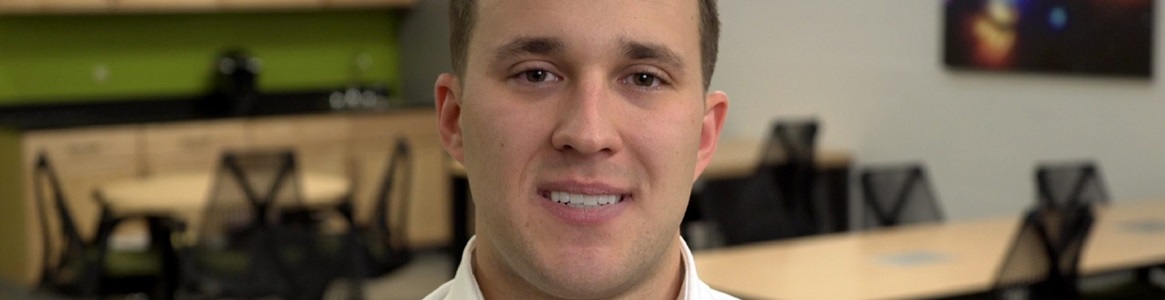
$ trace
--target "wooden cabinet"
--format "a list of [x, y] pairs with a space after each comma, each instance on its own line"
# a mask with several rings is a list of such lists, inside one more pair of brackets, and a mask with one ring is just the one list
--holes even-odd
[[255, 120], [248, 122], [246, 130], [247, 147], [252, 148], [289, 148], [296, 150], [299, 167], [306, 171], [342, 175], [349, 175], [348, 147], [350, 132], [348, 117], [332, 115], [322, 116], [304, 116], [269, 118]]
[[113, 5], [112, 0], [39, 0], [40, 4], [40, 8], [44, 11], [61, 12], [100, 12], [112, 10]]
[[215, 121], [203, 121], [168, 124], [155, 124], [145, 125], [142, 131], [144, 166], [146, 175], [161, 173], [204, 170], [209, 170], [216, 165], [221, 154], [228, 150], [245, 148], [244, 120], [217, 120]]
[[38, 9], [40, 4], [40, 0], [0, 0], [0, 12], [8, 12], [25, 13], [32, 12]]
[[241, 8], [246, 9], [289, 9], [304, 8], [323, 7], [323, 0], [220, 0], [221, 6], [225, 9], [237, 9]]
[[335, 7], [405, 7], [414, 5], [416, 0], [324, 0], [328, 6]]
[[116, 0], [115, 10], [122, 11], [136, 12], [151, 11], [205, 11], [218, 9], [220, 0]]

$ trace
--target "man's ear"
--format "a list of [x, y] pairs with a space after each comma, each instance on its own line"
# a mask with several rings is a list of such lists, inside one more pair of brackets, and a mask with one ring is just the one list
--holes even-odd
[[462, 132], [460, 124], [461, 88], [459, 79], [456, 75], [448, 73], [443, 73], [437, 77], [434, 89], [435, 102], [437, 111], [439, 136], [443, 147], [450, 155], [454, 159], [464, 164]]
[[723, 91], [714, 91], [706, 95], [705, 104], [705, 110], [702, 122], [701, 136], [699, 145], [696, 169], [692, 179], [695, 180], [700, 176], [710, 162], [716, 149], [717, 142], [722, 130], [728, 108], [728, 97]]

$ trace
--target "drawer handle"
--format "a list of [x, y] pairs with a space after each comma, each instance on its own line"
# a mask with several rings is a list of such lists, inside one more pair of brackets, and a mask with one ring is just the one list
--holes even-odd
[[95, 155], [100, 153], [100, 144], [96, 142], [90, 142], [86, 143], [69, 144], [67, 148], [68, 154], [72, 156], [89, 155]]
[[206, 136], [201, 136], [199, 137], [195, 137], [183, 139], [180, 143], [180, 146], [184, 148], [205, 148], [209, 146], [210, 142], [210, 138]]

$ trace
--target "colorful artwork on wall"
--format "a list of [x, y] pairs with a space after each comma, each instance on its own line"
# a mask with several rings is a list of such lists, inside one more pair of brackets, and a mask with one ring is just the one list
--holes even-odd
[[949, 68], [958, 69], [1085, 74], [1150, 78], [1153, 72], [1153, 54], [1154, 0], [946, 0], [944, 4], [944, 61]]

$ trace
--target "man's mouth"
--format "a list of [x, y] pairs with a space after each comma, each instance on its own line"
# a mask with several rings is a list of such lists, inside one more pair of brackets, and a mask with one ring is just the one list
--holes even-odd
[[559, 191], [548, 191], [541, 194], [545, 197], [554, 202], [576, 208], [596, 208], [618, 203], [624, 201], [629, 195], [625, 194], [611, 195], [595, 195], [581, 194]]

